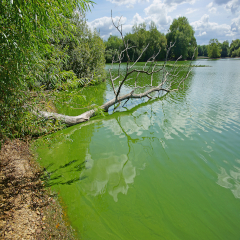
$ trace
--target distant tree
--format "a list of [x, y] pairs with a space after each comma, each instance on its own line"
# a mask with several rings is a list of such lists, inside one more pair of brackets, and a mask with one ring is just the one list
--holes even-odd
[[221, 53], [221, 57], [228, 57], [229, 55], [229, 43], [227, 39], [226, 41], [224, 41], [221, 45], [222, 52]]
[[[149, 38], [149, 33], [146, 29], [146, 23], [144, 22], [142, 23], [138, 24], [140, 25], [135, 24], [132, 29], [132, 35], [126, 36], [126, 40], [129, 36], [130, 37], [130, 41], [133, 41], [133, 46], [135, 46], [134, 53], [135, 53], [134, 56], [136, 60], [143, 50], [147, 45], [148, 44], [147, 41]], [[142, 56], [140, 59], [140, 61], [145, 61], [147, 57], [146, 58], [147, 52], [145, 52], [147, 51], [143, 52]]]
[[198, 45], [198, 56], [203, 56], [207, 57], [208, 56], [207, 49], [208, 46], [206, 45]]
[[222, 53], [221, 45], [218, 41], [217, 39], [211, 39], [209, 42], [208, 48], [207, 53], [208, 51], [208, 57], [212, 58], [216, 58], [221, 57], [221, 51]]
[[230, 46], [229, 52], [229, 56], [234, 57], [240, 57], [240, 39], [235, 39], [237, 40], [233, 40]]
[[203, 47], [200, 45], [198, 45], [198, 56], [203, 56]]
[[165, 35], [157, 30], [157, 28], [156, 24], [152, 21], [150, 24], [149, 28], [149, 32], [147, 42], [149, 45], [148, 49], [147, 50], [147, 59], [154, 54], [156, 54], [161, 48], [161, 51], [159, 55], [157, 56], [157, 60], [161, 60], [165, 58], [166, 52], [167, 39], [166, 39]]
[[233, 51], [231, 56], [234, 57], [240, 57], [240, 48], [237, 49]]
[[[182, 54], [182, 59], [191, 59], [193, 55], [194, 51], [194, 50], [197, 46], [197, 44], [196, 40], [194, 36], [194, 31], [192, 27], [189, 23], [187, 18], [185, 17], [179, 17], [178, 19], [174, 19], [173, 22], [170, 27], [170, 31], [166, 36], [168, 45], [170, 45], [170, 42], [174, 43], [175, 41], [175, 45], [172, 49], [171, 53], [171, 57], [176, 58], [180, 57]], [[195, 60], [198, 55], [197, 51], [196, 49], [195, 56]]]
[[104, 42], [105, 46], [105, 59], [107, 63], [113, 62], [112, 61], [112, 60], [114, 56], [116, 53], [117, 52], [122, 48], [123, 48], [122, 44], [122, 40], [119, 37], [110, 35], [107, 41]]
[[206, 45], [202, 45], [203, 51], [203, 56], [207, 57], [208, 55], [207, 50], [208, 46]]
[[[159, 32], [154, 22], [151, 22], [149, 29], [148, 31], [146, 28], [146, 24], [144, 23], [138, 24], [140, 25], [135, 24], [132, 29], [132, 33], [128, 33], [124, 38], [126, 42], [128, 42], [129, 46], [134, 46], [134, 48], [129, 49], [129, 53], [132, 57], [133, 60], [136, 60], [141, 55], [139, 61], [147, 61], [154, 53], [158, 53], [161, 48], [161, 53], [157, 56], [156, 60], [164, 59], [166, 54], [166, 46], [167, 42], [166, 38], [164, 34]], [[127, 61], [127, 57], [125, 54], [124, 59], [124, 61]], [[142, 51], [147, 47], [145, 46], [149, 45], [146, 51]]]
[[122, 41], [119, 37], [110, 35], [107, 41], [104, 42], [106, 49], [106, 50], [111, 49], [115, 49], [119, 50], [119, 49], [122, 45]]

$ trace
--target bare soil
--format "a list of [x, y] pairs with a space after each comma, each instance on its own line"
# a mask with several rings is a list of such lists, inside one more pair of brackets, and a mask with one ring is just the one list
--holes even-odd
[[44, 189], [44, 184], [41, 180], [42, 173], [31, 154], [27, 143], [17, 139], [12, 141], [8, 141], [3, 144], [0, 153], [0, 239], [75, 239], [74, 232], [67, 223], [66, 216], [59, 203], [57, 197], [50, 192]]

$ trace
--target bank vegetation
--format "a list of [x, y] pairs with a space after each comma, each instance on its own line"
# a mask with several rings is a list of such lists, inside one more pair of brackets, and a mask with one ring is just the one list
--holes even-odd
[[96, 31], [91, 31], [87, 25], [85, 17], [85, 11], [89, 9], [94, 2], [87, 0], [79, 0], [61, 1], [49, 0], [41, 2], [37, 1], [13, 1], [3, 0], [0, 4], [1, 13], [0, 18], [0, 74], [1, 78], [0, 85], [0, 139], [13, 138], [24, 138], [27, 136], [31, 136], [35, 137], [46, 133], [54, 131], [63, 127], [60, 123], [53, 124], [37, 117], [33, 114], [31, 110], [37, 107], [45, 108], [51, 106], [51, 93], [57, 94], [57, 91], [77, 88], [89, 84], [95, 84], [105, 79], [104, 43]]

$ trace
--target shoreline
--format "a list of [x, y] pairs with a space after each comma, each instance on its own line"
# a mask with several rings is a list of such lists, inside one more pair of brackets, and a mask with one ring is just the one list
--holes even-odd
[[44, 182], [41, 180], [42, 172], [39, 166], [29, 148], [28, 143], [18, 139], [12, 140], [13, 141], [8, 140], [1, 146], [0, 155], [0, 235], [0, 239], [76, 239], [74, 231], [68, 223], [66, 218], [66, 214], [63, 210], [56, 195], [44, 188]]

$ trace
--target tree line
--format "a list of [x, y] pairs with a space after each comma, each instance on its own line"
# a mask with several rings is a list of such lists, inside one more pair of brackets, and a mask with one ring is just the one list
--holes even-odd
[[[194, 36], [194, 31], [192, 27], [189, 23], [187, 17], [179, 17], [178, 19], [174, 19], [170, 27], [169, 31], [166, 35], [158, 30], [156, 25], [153, 21], [151, 22], [148, 30], [147, 31], [146, 23], [136, 24], [133, 27], [131, 33], [127, 33], [124, 37], [125, 41], [129, 44], [129, 47], [134, 47], [129, 50], [129, 54], [134, 62], [137, 58], [138, 59], [143, 50], [148, 46], [146, 50], [142, 55], [139, 60], [143, 62], [148, 60], [152, 55], [158, 53], [161, 48], [161, 53], [157, 56], [156, 60], [163, 60], [166, 56], [167, 46], [170, 46], [170, 44], [175, 44], [169, 53], [169, 57], [173, 59], [178, 59], [181, 55], [183, 60], [189, 59], [193, 58], [192, 57], [195, 50], [194, 60], [197, 56], [197, 44], [196, 40]], [[107, 63], [111, 62], [115, 55], [122, 51], [124, 48], [122, 40], [117, 36], [110, 36], [107, 41], [104, 42], [105, 46], [105, 58]], [[127, 61], [127, 56], [124, 56], [123, 61]]]
[[[227, 57], [240, 57], [240, 39], [233, 40], [231, 44], [227, 40], [221, 43], [216, 39], [211, 39], [208, 45], [197, 45], [196, 39], [194, 36], [194, 31], [192, 27], [189, 23], [187, 17], [179, 17], [178, 19], [174, 19], [166, 35], [158, 30], [155, 23], [151, 22], [148, 31], [145, 23], [135, 24], [132, 29], [132, 32], [125, 35], [125, 41], [128, 42], [129, 46], [133, 47], [130, 52], [134, 62], [139, 56], [143, 49], [148, 45], [147, 49], [139, 60], [143, 62], [161, 49], [161, 51], [155, 60], [165, 60], [167, 46], [174, 43], [174, 46], [169, 54], [169, 59], [176, 59], [182, 56], [182, 60], [191, 59], [194, 53], [194, 60], [199, 56], [203, 56], [212, 58]], [[110, 63], [115, 56], [124, 49], [122, 40], [117, 36], [111, 36], [104, 42], [105, 46], [105, 59], [107, 63]], [[124, 55], [123, 62], [127, 62], [127, 57]]]
[[216, 39], [211, 39], [208, 45], [198, 45], [198, 52], [199, 56], [203, 56], [212, 58], [227, 57], [240, 57], [240, 39], [233, 40], [230, 45], [228, 40], [227, 40], [222, 43], [221, 43]]

